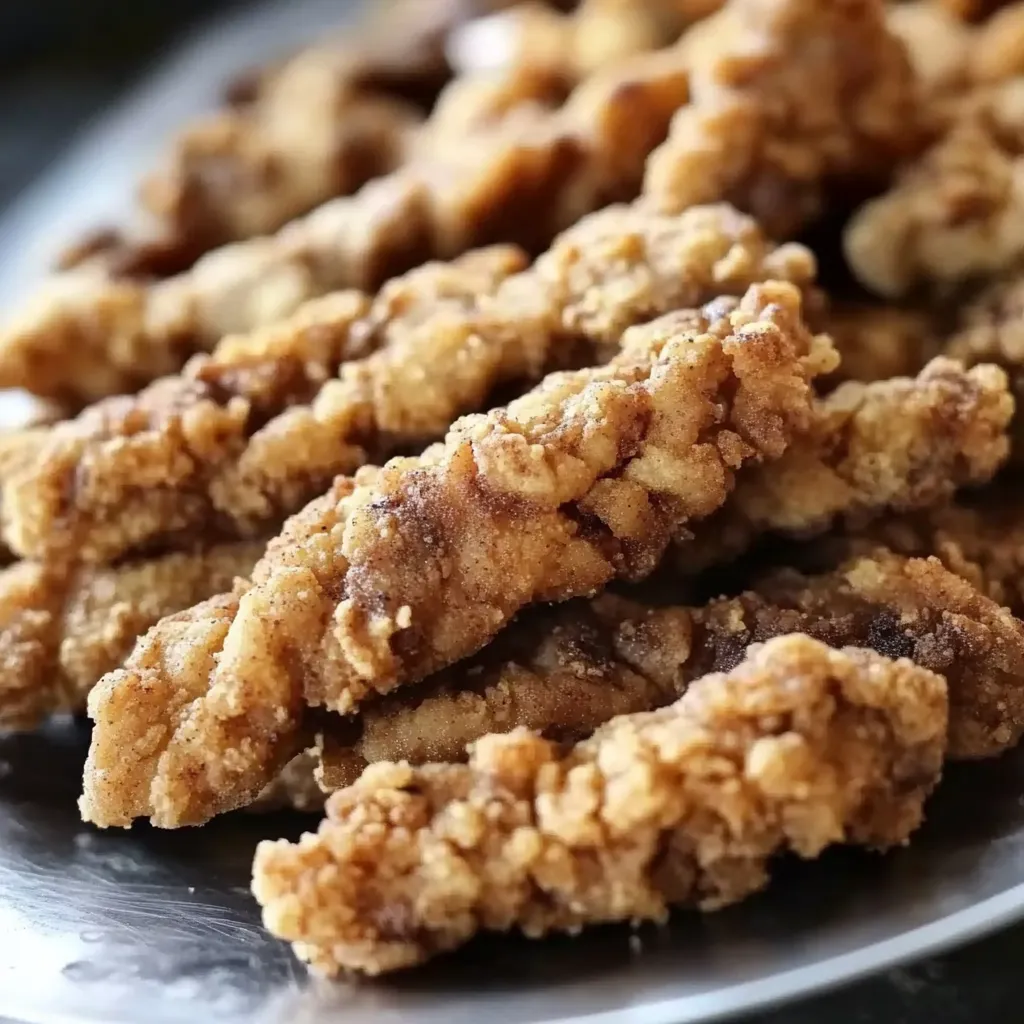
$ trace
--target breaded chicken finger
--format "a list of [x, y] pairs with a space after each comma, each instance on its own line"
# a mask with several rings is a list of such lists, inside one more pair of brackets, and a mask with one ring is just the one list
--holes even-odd
[[559, 367], [597, 362], [613, 352], [626, 328], [672, 310], [693, 307], [717, 295], [740, 294], [749, 284], [771, 278], [809, 285], [814, 273], [814, 258], [800, 245], [772, 246], [752, 220], [725, 206], [696, 208], [674, 218], [656, 215], [635, 204], [596, 212], [562, 235], [533, 266], [522, 272], [523, 254], [503, 246], [470, 254], [448, 264], [430, 264], [386, 285], [374, 302], [357, 292], [314, 300], [288, 321], [220, 344], [212, 356], [194, 358], [181, 377], [158, 382], [136, 396], [109, 400], [53, 430], [43, 455], [14, 481], [8, 492], [6, 534], [14, 549], [27, 556], [105, 562], [126, 552], [199, 534], [233, 537], [266, 533], [329, 486], [335, 476], [440, 439], [457, 416], [480, 410], [499, 386], [522, 388]]
[[456, 422], [445, 441], [416, 458], [404, 458], [345, 479], [291, 520], [254, 571], [250, 590], [198, 606], [151, 629], [122, 671], [106, 677], [89, 699], [95, 725], [82, 806], [85, 818], [109, 826], [147, 814], [159, 825], [183, 824], [248, 802], [292, 753], [305, 703], [350, 713], [367, 697], [420, 679], [481, 649], [523, 606], [595, 593], [613, 579], [640, 579], [655, 568], [674, 528], [712, 513], [726, 499], [735, 471], [746, 463], [778, 457], [811, 417], [813, 376], [834, 367], [834, 354], [826, 338], [811, 336], [801, 320], [801, 293], [789, 283], [754, 285], [742, 300], [718, 300], [704, 309], [681, 312], [627, 332], [620, 354], [605, 367], [556, 374], [507, 407]]
[[467, 942], [477, 931], [520, 929], [532, 937], [612, 921], [663, 920], [672, 905], [694, 905], [709, 911], [738, 901], [767, 884], [769, 859], [785, 850], [813, 859], [829, 844], [845, 842], [881, 849], [904, 843], [921, 821], [923, 802], [940, 778], [948, 707], [943, 679], [904, 660], [894, 662], [860, 649], [833, 651], [806, 637], [792, 635], [755, 648], [731, 673], [706, 676], [669, 709], [615, 719], [564, 756], [555, 744], [524, 731], [478, 740], [468, 765], [377, 764], [356, 785], [333, 796], [320, 829], [297, 842], [263, 842], [255, 854], [253, 888], [269, 931], [294, 943], [296, 954], [326, 974], [352, 969], [374, 974], [407, 967]]
[[903, 656], [948, 678], [950, 700], [949, 755], [955, 758], [991, 757], [1015, 745], [1024, 731], [1024, 624], [934, 559], [910, 559], [872, 548], [830, 572], [808, 576], [792, 571], [780, 572], [739, 597], [718, 599], [698, 607], [654, 607], [613, 595], [536, 610], [512, 624], [485, 650], [418, 685], [366, 703], [354, 721], [327, 715], [321, 722], [321, 782], [330, 791], [352, 783], [369, 762], [406, 760], [414, 764], [461, 761], [467, 745], [486, 734], [526, 727], [558, 740], [581, 739], [614, 715], [655, 709], [681, 696], [692, 681], [712, 671], [731, 671], [751, 644], [800, 631], [833, 647], [870, 647], [889, 657]]

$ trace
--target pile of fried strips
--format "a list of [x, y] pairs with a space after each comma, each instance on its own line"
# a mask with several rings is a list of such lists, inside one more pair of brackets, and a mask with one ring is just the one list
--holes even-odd
[[780, 855], [813, 858], [833, 843], [883, 850], [909, 841], [948, 760], [997, 757], [1024, 735], [1024, 423], [1014, 410], [1024, 391], [1024, 4], [936, 0], [580, 0], [578, 4], [397, 0], [357, 28], [326, 37], [232, 84], [220, 109], [184, 128], [138, 191], [146, 226], [71, 240], [50, 279], [0, 326], [0, 384], [42, 398], [36, 421], [0, 434], [0, 727], [32, 730], [54, 714], [87, 712], [94, 724], [79, 809], [96, 826], [196, 826], [232, 809], [291, 806], [326, 814], [316, 833], [259, 845], [252, 882], [267, 927], [321, 973], [408, 968], [490, 929], [540, 936], [609, 921], [662, 921], [673, 906], [718, 909], [761, 889]]

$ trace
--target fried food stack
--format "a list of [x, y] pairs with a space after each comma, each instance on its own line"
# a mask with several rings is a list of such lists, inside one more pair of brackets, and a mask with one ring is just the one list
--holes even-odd
[[230, 108], [182, 133], [170, 162], [142, 191], [162, 225], [153, 240], [88, 246], [0, 331], [0, 380], [82, 411], [0, 437], [0, 520], [8, 565], [0, 574], [0, 724], [17, 729], [87, 706], [94, 728], [79, 807], [98, 826], [195, 826], [234, 808], [329, 803], [318, 833], [259, 847], [253, 881], [268, 926], [320, 970], [381, 972], [415, 964], [487, 930], [574, 931], [590, 923], [663, 918], [672, 905], [725, 906], [764, 886], [777, 853], [813, 857], [833, 842], [883, 849], [909, 841], [946, 760], [998, 756], [1024, 735], [1024, 501], [1009, 475], [1023, 450], [1014, 397], [1024, 394], [1024, 45], [1024, 5], [885, 4], [878, 0], [586, 0], [574, 9], [490, 2], [473, 17], [427, 6], [352, 41], [323, 41], [238, 85]]

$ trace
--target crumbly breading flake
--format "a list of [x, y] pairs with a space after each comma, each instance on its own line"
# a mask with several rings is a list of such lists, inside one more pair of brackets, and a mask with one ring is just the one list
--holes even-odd
[[845, 230], [844, 245], [850, 266], [862, 283], [881, 296], [898, 297], [920, 287], [940, 291], [1008, 269], [1024, 255], [1024, 164], [1021, 153], [1024, 142], [1024, 80], [1018, 78], [971, 96], [951, 119], [948, 129], [921, 157], [905, 165], [888, 192], [867, 202], [853, 217]]
[[1024, 616], [1024, 496], [1017, 487], [997, 483], [955, 503], [909, 514], [884, 517], [863, 530], [824, 540], [824, 547], [847, 549], [864, 545], [883, 545], [897, 552], [912, 556], [935, 556], [951, 571], [964, 578], [999, 604], [1007, 606], [1018, 616]]
[[933, 0], [910, 0], [910, 2], [890, 3], [886, 12], [886, 20], [889, 29], [904, 45], [926, 102], [964, 85], [969, 76], [972, 55], [976, 42], [973, 29]]
[[327, 795], [317, 781], [318, 758], [315, 752], [311, 750], [296, 755], [246, 810], [253, 813], [266, 813], [283, 810], [293, 810], [305, 813], [322, 812]]
[[725, 200], [755, 215], [774, 237], [790, 238], [823, 210], [826, 192], [886, 180], [894, 164], [916, 149], [919, 99], [915, 80], [902, 44], [888, 30], [882, 0], [731, 0], [717, 17], [710, 43], [725, 39], [725, 44], [692, 47], [691, 102], [676, 114], [667, 142], [650, 157], [644, 191], [664, 211], [677, 211], [702, 202]]
[[1014, 406], [1004, 371], [988, 364], [966, 370], [956, 361], [937, 357], [915, 378], [900, 378], [868, 384], [846, 383], [817, 405], [814, 426], [769, 469], [754, 468], [740, 477], [734, 492], [721, 512], [678, 539], [671, 554], [677, 569], [688, 574], [731, 561], [766, 534], [779, 533], [804, 538], [825, 532], [834, 525], [861, 526], [887, 512], [926, 508], [949, 500], [958, 488], [985, 483], [994, 476], [1010, 450], [1007, 432]]
[[[800, 290], [777, 282], [752, 287], [742, 300], [717, 300], [702, 310], [682, 311], [626, 333], [620, 354], [602, 368], [554, 374], [508, 407], [456, 422], [445, 441], [416, 458], [402, 458], [344, 479], [292, 519], [255, 569], [251, 589], [191, 609], [151, 630], [123, 669], [105, 678], [89, 698], [95, 725], [81, 808], [87, 820], [122, 825], [145, 813], [162, 826], [196, 821], [251, 800], [292, 752], [306, 703], [348, 713], [366, 697], [417, 680], [481, 649], [522, 607], [594, 593], [613, 579], [638, 579], [653, 571], [674, 528], [712, 513], [726, 499], [735, 471], [745, 463], [778, 457], [810, 420], [813, 376], [834, 367], [833, 352], [825, 337], [813, 337], [802, 323]], [[164, 731], [161, 743], [152, 743], [153, 728]]]
[[[948, 678], [951, 708], [949, 749], [953, 758], [991, 757], [1016, 744], [1024, 730], [1024, 624], [964, 580], [963, 564], [954, 561], [948, 533], [943, 535], [944, 567], [934, 560], [910, 559], [879, 549], [876, 539], [910, 544], [891, 527], [858, 544], [867, 554], [851, 558], [831, 572], [808, 576], [792, 571], [778, 573], [736, 598], [720, 598], [700, 607], [654, 607], [613, 595], [536, 611], [514, 622], [485, 650], [416, 686], [367, 703], [354, 721], [330, 716], [321, 721], [321, 784], [330, 791], [352, 783], [369, 762], [405, 760], [413, 764], [461, 761], [467, 745], [484, 735], [526, 727], [560, 741], [582, 739], [614, 715], [657, 709], [682, 695], [692, 681], [708, 673], [732, 670], [751, 644], [798, 631], [834, 647], [863, 646], [890, 657], [903, 656]], [[998, 570], [1009, 569], [1012, 556], [999, 563], [988, 561], [990, 583]], [[934, 538], [913, 534], [921, 553], [930, 553]]]
[[[375, 180], [351, 197], [335, 199], [283, 227], [277, 234], [227, 246], [209, 253], [186, 273], [155, 283], [114, 281], [88, 267], [59, 276], [0, 335], [0, 386], [23, 387], [45, 396], [72, 394], [89, 399], [120, 392], [180, 367], [195, 350], [209, 350], [226, 334], [250, 331], [285, 317], [306, 300], [346, 286], [370, 289], [430, 258], [449, 259], [473, 247], [502, 241], [538, 251], [587, 212], [639, 193], [646, 156], [665, 136], [670, 118], [689, 95], [685, 58], [671, 50], [646, 54], [584, 80], [557, 111], [528, 104], [450, 144], [418, 147], [417, 155], [392, 174]], [[53, 358], [66, 351], [73, 359]]]
[[[954, 330], [945, 342], [945, 353], [969, 366], [981, 363], [994, 363], [1004, 368], [1009, 376], [1013, 392], [1019, 409], [1024, 398], [1024, 290], [1024, 270], [1018, 264], [1006, 274], [994, 279], [957, 310], [954, 320]], [[1024, 417], [1016, 415], [1013, 425], [1012, 459], [1016, 465], [1024, 458]]]
[[457, 416], [482, 409], [498, 387], [527, 385], [560, 366], [598, 361], [613, 351], [626, 328], [679, 308], [688, 308], [770, 277], [809, 287], [815, 268], [810, 252], [797, 245], [771, 246], [754, 221], [725, 206], [698, 207], [678, 216], [662, 216], [636, 204], [595, 212], [562, 235], [534, 265], [523, 272], [523, 254], [503, 246], [472, 253], [449, 264], [429, 264], [387, 284], [375, 300], [354, 292], [312, 300], [290, 319], [247, 336], [224, 340], [210, 357], [196, 356], [180, 378], [161, 381], [135, 396], [108, 400], [53, 430], [44, 452], [9, 488], [7, 538], [25, 556], [105, 562], [128, 551], [199, 534], [229, 536], [262, 534], [325, 490], [338, 474], [438, 440]]
[[462, 944], [478, 931], [519, 929], [533, 937], [609, 921], [663, 920], [671, 905], [694, 905], [710, 910], [736, 902], [766, 885], [769, 858], [785, 850], [813, 859], [828, 845], [842, 841], [882, 849], [905, 842], [922, 819], [922, 805], [941, 772], [947, 711], [943, 679], [904, 660], [893, 662], [862, 650], [833, 651], [805, 637], [791, 636], [757, 647], [730, 674], [706, 676], [669, 709], [617, 718], [563, 756], [555, 745], [524, 731], [479, 740], [467, 765], [378, 764], [366, 772], [356, 785], [333, 796], [319, 831], [298, 841], [262, 842], [255, 856], [253, 889], [269, 931], [294, 943], [295, 952], [325, 974], [351, 968], [374, 974], [407, 967]]
[[262, 543], [239, 543], [145, 559], [113, 568], [72, 570], [51, 564], [17, 562], [0, 572], [0, 729], [29, 729], [56, 712], [83, 712], [89, 691], [103, 675], [119, 667], [141, 634], [164, 617], [232, 587], [235, 578], [247, 576], [265, 548]]

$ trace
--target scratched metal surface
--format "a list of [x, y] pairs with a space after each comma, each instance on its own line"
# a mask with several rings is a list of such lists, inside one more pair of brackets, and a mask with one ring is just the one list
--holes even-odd
[[295, 835], [311, 822], [294, 816], [232, 816], [202, 829], [163, 834], [147, 827], [103, 834], [81, 825], [76, 815], [77, 775], [87, 742], [86, 727], [64, 725], [38, 735], [0, 739], [0, 1014], [27, 1022], [146, 1022], [219, 1021], [253, 1024], [379, 1024], [407, 1020], [427, 1024], [530, 1024], [547, 1021], [617, 1024], [680, 1024], [765, 1005], [963, 939], [1018, 916], [1024, 904], [1024, 756], [954, 770], [934, 803], [929, 823], [912, 847], [885, 858], [842, 851], [816, 864], [781, 864], [773, 888], [746, 904], [714, 916], [681, 915], [665, 930], [604, 929], [577, 939], [544, 943], [491, 939], [427, 968], [388, 981], [332, 984], [310, 981], [285, 948], [264, 934], [247, 887], [252, 849], [261, 836]]
[[[88, 735], [84, 725], [65, 723], [34, 736], [0, 737], [0, 1018], [35, 1024], [119, 1024], [224, 1021], [228, 1024], [382, 1024], [404, 1020], [429, 1024], [570, 1024], [682, 1024], [767, 1005], [960, 942], [1024, 915], [1024, 754], [989, 765], [959, 766], [933, 804], [929, 823], [911, 848], [884, 859], [841, 852], [813, 865], [783, 865], [770, 892], [734, 910], [704, 919], [683, 914], [666, 930], [606, 929], [574, 940], [536, 944], [492, 938], [426, 969], [382, 983], [313, 983], [285, 948], [262, 932], [248, 885], [252, 848], [261, 837], [295, 835], [311, 822], [291, 817], [231, 817], [199, 830], [164, 834], [140, 826], [129, 832], [99, 833], [80, 824], [74, 803]], [[6, 304], [42, 272], [55, 244], [98, 221], [120, 218], [132, 184], [151, 161], [169, 130], [213, 96], [226, 73], [303, 38], [337, 17], [344, 0], [294, 0], [218, 26], [175, 55], [140, 91], [96, 127], [0, 226], [0, 250], [20, 257], [0, 262], [0, 303]]]

